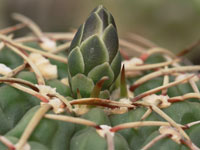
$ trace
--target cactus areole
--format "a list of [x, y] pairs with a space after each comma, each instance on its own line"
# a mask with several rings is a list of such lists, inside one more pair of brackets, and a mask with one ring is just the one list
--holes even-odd
[[68, 61], [68, 69], [70, 78], [69, 83], [70, 81], [70, 86], [73, 93], [76, 93], [78, 88], [80, 90], [81, 96], [85, 97], [89, 97], [91, 92], [95, 84], [103, 77], [107, 75], [108, 79], [103, 85], [103, 89], [109, 88], [119, 75], [121, 64], [121, 58], [119, 50], [119, 44], [116, 26], [112, 15], [102, 6], [99, 6], [93, 10], [88, 18], [85, 23], [80, 26], [72, 42], [69, 50]]

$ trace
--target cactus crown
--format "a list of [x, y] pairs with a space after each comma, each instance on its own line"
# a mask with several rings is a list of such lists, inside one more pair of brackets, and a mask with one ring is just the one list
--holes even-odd
[[[112, 16], [104, 7], [100, 5], [92, 11], [90, 15], [84, 24], [80, 26], [72, 42], [70, 47], [70, 51], [68, 56], [69, 68], [70, 84], [73, 92], [76, 93], [76, 90], [79, 89], [82, 96], [88, 97], [95, 84], [103, 77], [107, 75], [108, 79], [104, 84], [103, 87], [105, 89], [109, 87], [115, 80], [119, 74], [121, 63], [121, 59], [120, 54], [118, 50], [119, 46], [116, 26], [114, 20]], [[82, 84], [84, 84], [83, 80], [86, 80], [85, 84], [88, 84], [88, 89], [84, 89], [77, 84], [78, 80], [82, 80]]]

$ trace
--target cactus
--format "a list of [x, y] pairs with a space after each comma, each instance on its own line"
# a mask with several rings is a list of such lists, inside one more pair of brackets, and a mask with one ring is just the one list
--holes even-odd
[[[200, 146], [199, 136], [200, 134], [200, 110], [199, 95], [200, 84], [198, 72], [200, 70], [200, 66], [191, 65], [189, 66], [184, 63], [183, 58], [189, 50], [182, 51], [177, 55], [165, 49], [155, 47], [155, 45], [144, 41], [141, 45], [147, 45], [149, 50], [135, 50], [133, 45], [136, 43], [121, 39], [120, 45], [119, 45], [116, 26], [112, 15], [103, 6], [99, 6], [91, 12], [89, 17], [83, 25], [81, 25], [74, 37], [72, 33], [62, 34], [52, 33], [48, 34], [43, 32], [33, 21], [21, 15], [17, 14], [13, 15], [14, 19], [22, 23], [6, 29], [0, 30], [0, 116], [0, 150], [8, 150], [91, 150], [95, 149], [100, 150], [145, 150], [150, 149], [155, 150], [174, 149], [185, 150], [187, 149], [198, 150]], [[9, 33], [28, 26], [35, 35], [30, 37], [14, 38], [9, 35]], [[119, 46], [124, 48], [119, 53]], [[132, 58], [127, 54], [135, 55]], [[121, 63], [121, 53], [123, 60]]]
[[[69, 81], [73, 93], [76, 93], [78, 88], [83, 97], [88, 97], [91, 93], [94, 86], [102, 77], [107, 76], [108, 80], [103, 84], [103, 88], [107, 88], [115, 81], [119, 74], [120, 70], [121, 63], [121, 59], [120, 54], [118, 50], [118, 38], [117, 31], [114, 20], [112, 16], [103, 6], [99, 6], [93, 10], [88, 18], [84, 24], [80, 26], [70, 46], [68, 58]], [[81, 86], [81, 81], [83, 85], [87, 85], [86, 87]]]

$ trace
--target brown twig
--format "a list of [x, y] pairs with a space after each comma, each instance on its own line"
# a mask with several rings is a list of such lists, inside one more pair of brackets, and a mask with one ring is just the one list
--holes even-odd
[[191, 150], [200, 150], [195, 144], [190, 141], [182, 139], [181, 138], [181, 143], [185, 145]]
[[106, 135], [107, 144], [108, 146], [107, 150], [115, 150], [114, 139], [114, 138], [109, 131]]
[[28, 65], [29, 67], [28, 63], [24, 62], [23, 64], [19, 66], [14, 69], [8, 74], [4, 77], [9, 77], [7, 78], [15, 76], [17, 74], [21, 71], [24, 70]]
[[86, 105], [91, 105], [102, 106], [110, 108], [118, 108], [122, 107], [133, 108], [135, 107], [132, 105], [119, 102], [105, 99], [97, 98], [82, 98], [84, 99], [79, 99], [71, 101], [70, 102], [71, 105], [78, 105], [82, 104], [84, 105], [88, 104]]
[[151, 41], [135, 33], [130, 33], [128, 34], [131, 39], [135, 42], [139, 42], [138, 43], [143, 45], [144, 46], [149, 48], [156, 47], [157, 47], [157, 45]]
[[195, 78], [193, 78], [189, 80], [189, 82], [191, 86], [195, 93], [196, 93], [200, 94], [199, 90], [194, 79]]
[[10, 84], [16, 83], [27, 86], [34, 90], [34, 91], [39, 92], [39, 90], [35, 85], [28, 81], [21, 79], [14, 78], [0, 77], [0, 82], [5, 82], [12, 83]]
[[[74, 33], [70, 33], [70, 32], [68, 33], [43, 33], [44, 35], [52, 39], [57, 40], [67, 40], [71, 41], [73, 39], [74, 35]], [[20, 43], [35, 41], [38, 42], [41, 40], [37, 37], [33, 36], [27, 36], [25, 37], [20, 37], [15, 39], [14, 41]]]
[[132, 43], [122, 39], [120, 39], [119, 42], [120, 46], [129, 48], [131, 51], [139, 53], [139, 54], [146, 53], [146, 52], [143, 47], [141, 47]]
[[0, 35], [0, 39], [6, 43], [7, 43], [12, 46], [16, 48], [26, 50], [26, 51], [38, 53], [49, 58], [52, 58], [53, 59], [67, 64], [67, 58], [61, 57], [62, 56], [57, 56], [57, 55], [46, 52], [33, 48], [20, 44], [10, 39], [3, 35]]
[[[112, 127], [110, 131], [112, 132], [116, 132], [120, 130], [131, 128], [139, 127], [144, 126], [170, 126], [172, 125], [168, 122], [158, 121], [138, 121], [140, 122], [135, 122], [125, 123]], [[182, 126], [181, 124], [180, 126]]]
[[164, 138], [170, 136], [169, 134], [162, 134], [157, 136], [153, 139], [140, 150], [146, 150], [152, 147], [155, 143]]
[[200, 94], [198, 93], [188, 93], [186, 94], [185, 94], [181, 96], [172, 97], [168, 99], [168, 102], [172, 103], [182, 101], [193, 98], [197, 98], [200, 99]]
[[195, 121], [187, 124], [184, 126], [187, 128], [189, 128], [195, 125], [200, 124], [200, 119], [199, 121]]
[[200, 44], [200, 40], [197, 41], [192, 44], [192, 45], [187, 48], [184, 49], [175, 55], [178, 57], [181, 57], [192, 51], [192, 50]]
[[174, 59], [177, 58], [176, 55], [173, 55], [175, 54], [170, 51], [166, 49], [160, 47], [156, 47], [154, 48], [153, 48], [147, 51], [148, 56], [152, 55], [156, 53], [167, 55]]
[[73, 32], [61, 33], [57, 32], [59, 33], [53, 32], [55, 33], [49, 32], [50, 33], [46, 32], [48, 33], [44, 33], [45, 35], [53, 39], [62, 40], [70, 40], [71, 41], [74, 37], [75, 33]]
[[145, 119], [151, 114], [152, 110], [153, 109], [149, 108], [147, 110], [141, 118], [141, 120], [144, 120]]
[[1, 29], [0, 32], [0, 34], [7, 34], [14, 31], [24, 28], [26, 25], [27, 24], [21, 23], [10, 27], [4, 28], [6, 29]]
[[43, 77], [41, 73], [35, 64], [25, 55], [19, 50], [16, 48], [8, 44], [7, 45], [8, 47], [23, 58], [25, 61], [28, 61], [26, 62], [30, 65], [34, 72], [38, 81], [38, 84], [45, 85], [45, 82]]
[[66, 106], [67, 111], [70, 113], [72, 113], [72, 107], [69, 101], [63, 96], [56, 92], [55, 95], [55, 96], [61, 100]]
[[154, 64], [145, 64], [137, 66], [134, 66], [131, 68], [126, 69], [127, 73], [129, 71], [143, 71], [152, 69], [156, 69], [162, 67], [170, 65], [179, 61], [181, 60], [179, 59], [175, 59], [175, 60], [163, 62]]
[[2, 142], [8, 149], [9, 150], [15, 150], [16, 149], [14, 144], [10, 143], [12, 142], [10, 141], [4, 136], [0, 136], [0, 142]]
[[72, 116], [58, 115], [51, 114], [48, 114], [44, 115], [44, 117], [50, 119], [63, 121], [67, 122], [71, 122], [72, 123], [84, 125], [93, 127], [95, 128], [99, 126], [94, 122], [89, 120], [88, 120], [80, 118], [70, 117]]
[[13, 84], [8, 83], [10, 84], [8, 85], [12, 85], [11, 86], [16, 88], [24, 92], [34, 96], [41, 100], [42, 102], [47, 103], [49, 102], [49, 98], [33, 90], [20, 85], [15, 83]]
[[38, 37], [42, 37], [43, 35], [42, 31], [41, 30], [37, 24], [30, 19], [23, 15], [17, 13], [13, 13], [12, 15], [13, 19], [14, 19], [23, 23], [24, 24], [26, 24], [33, 32]]
[[[168, 75], [164, 75], [163, 84], [163, 86], [169, 83], [169, 76]], [[162, 91], [162, 95], [166, 95], [168, 90], [169, 89], [163, 89]], [[166, 67], [163, 69], [167, 70], [168, 68], [168, 66], [164, 66]]]
[[195, 65], [197, 66], [185, 66], [177, 67], [166, 69], [162, 69], [158, 71], [148, 74], [135, 81], [133, 85], [131, 87], [130, 85], [130, 90], [133, 91], [139, 86], [145, 82], [157, 77], [164, 75], [173, 74], [171, 73], [185, 72], [189, 72], [196, 71], [200, 70], [200, 65]]
[[167, 84], [163, 86], [158, 87], [145, 92], [133, 98], [132, 101], [133, 102], [137, 101], [147, 96], [155, 93], [168, 88], [174, 86], [190, 79], [194, 76], [193, 75], [188, 77], [187, 77], [181, 80], [175, 81]]

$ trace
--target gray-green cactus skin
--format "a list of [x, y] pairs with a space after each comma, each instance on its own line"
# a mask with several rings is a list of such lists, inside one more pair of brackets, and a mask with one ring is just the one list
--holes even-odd
[[107, 76], [109, 79], [103, 84], [103, 89], [108, 89], [112, 84], [115, 80], [119, 74], [121, 66], [121, 57], [120, 53], [118, 49], [119, 48], [119, 44], [116, 26], [112, 15], [102, 6], [99, 6], [93, 10], [88, 18], [85, 23], [80, 26], [73, 40], [69, 49], [68, 58], [68, 63], [69, 81], [71, 89], [75, 96], [78, 88], [82, 97], [89, 97], [94, 86], [102, 77]]

